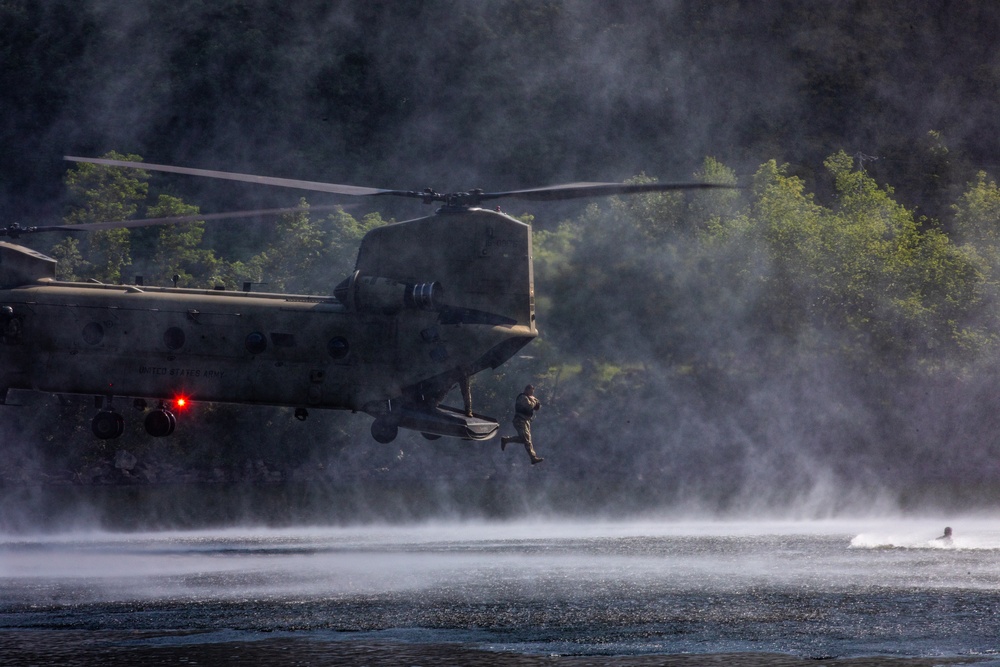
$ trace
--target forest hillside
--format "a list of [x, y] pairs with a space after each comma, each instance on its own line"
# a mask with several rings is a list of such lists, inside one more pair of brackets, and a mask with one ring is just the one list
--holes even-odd
[[[983, 508], [1000, 501], [996, 404], [1000, 191], [997, 185], [999, 56], [992, 47], [1000, 10], [986, 3], [773, 2], [555, 1], [285, 3], [243, 0], [117, 3], [0, 1], [0, 147], [0, 208], [7, 224], [59, 224], [337, 201], [271, 189], [65, 163], [62, 154], [99, 155], [284, 177], [405, 189], [519, 188], [573, 181], [705, 180], [742, 186], [706, 194], [659, 194], [568, 204], [504, 205], [507, 212], [533, 223], [539, 339], [509, 364], [473, 379], [477, 408], [506, 420], [518, 389], [531, 380], [546, 406], [535, 427], [543, 468], [484, 444], [429, 442], [415, 434], [381, 446], [367, 436], [368, 417], [334, 412], [299, 423], [283, 410], [204, 405], [168, 442], [152, 442], [140, 429], [109, 445], [89, 435], [92, 402], [34, 396], [33, 408], [4, 412], [4, 483], [234, 482], [432, 484], [434, 507], [470, 514], [515, 512], [539, 505], [561, 513], [663, 510], [827, 514], [883, 507]], [[176, 274], [190, 287], [266, 282], [270, 290], [326, 294], [351, 271], [360, 237], [375, 226], [430, 213], [418, 203], [375, 206], [214, 225], [203, 223], [58, 238], [34, 246], [58, 259], [62, 278], [165, 284]], [[521, 502], [501, 510], [497, 497]]]

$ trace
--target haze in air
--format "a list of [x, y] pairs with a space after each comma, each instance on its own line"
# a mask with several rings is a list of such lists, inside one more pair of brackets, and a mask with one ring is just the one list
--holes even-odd
[[[61, 155], [130, 154], [154, 162], [341, 183], [420, 190], [509, 189], [575, 181], [710, 179], [745, 186], [732, 194], [643, 197], [555, 206], [502, 203], [507, 213], [534, 216], [539, 339], [508, 365], [475, 378], [476, 408], [508, 424], [514, 395], [530, 380], [545, 405], [535, 427], [542, 467], [492, 444], [433, 442], [409, 433], [387, 447], [369, 439], [367, 416], [332, 413], [298, 423], [282, 410], [205, 406], [167, 442], [151, 442], [140, 430], [106, 446], [89, 437], [90, 402], [30, 396], [31, 407], [4, 411], [2, 430], [11, 451], [0, 466], [6, 496], [26, 509], [5, 519], [12, 527], [41, 516], [72, 522], [70, 500], [96, 485], [112, 499], [123, 481], [150, 492], [129, 517], [96, 513], [112, 523], [179, 525], [242, 519], [350, 521], [458, 516], [691, 514], [812, 517], [862, 512], [974, 511], [995, 507], [998, 470], [993, 380], [996, 374], [997, 166], [997, 118], [990, 105], [1000, 71], [992, 43], [998, 10], [972, 2], [939, 7], [779, 2], [749, 10], [738, 2], [561, 2], [399, 3], [151, 2], [88, 2], [7, 3], [0, 11], [2, 26], [0, 206], [6, 220], [48, 225], [80, 213]], [[428, 214], [416, 204], [396, 204], [301, 220], [208, 227], [190, 250], [191, 280], [256, 280], [283, 289], [328, 293], [350, 270], [356, 242], [367, 226]], [[157, 175], [135, 215], [167, 195], [206, 211], [295, 204], [298, 193]], [[133, 232], [119, 278], [155, 265], [161, 236]], [[213, 516], [197, 516], [204, 488], [226, 499]], [[212, 483], [163, 499], [164, 480]], [[309, 260], [306, 240], [318, 238], [325, 248]], [[117, 467], [124, 449], [136, 462]]]

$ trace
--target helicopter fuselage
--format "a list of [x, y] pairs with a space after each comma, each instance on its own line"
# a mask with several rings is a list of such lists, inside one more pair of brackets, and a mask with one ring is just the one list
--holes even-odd
[[104, 397], [104, 405], [93, 426], [98, 437], [116, 437], [121, 426], [112, 399], [126, 397], [159, 402], [160, 419], [147, 420], [147, 430], [155, 436], [172, 433], [175, 419], [170, 407], [180, 400], [294, 407], [303, 417], [309, 408], [363, 411], [377, 418], [372, 434], [381, 441], [391, 440], [397, 428], [414, 428], [428, 434], [483, 439], [494, 436], [497, 421], [438, 407], [439, 399], [457, 382], [484, 369], [499, 366], [535, 337], [530, 226], [500, 213], [473, 208], [373, 229], [362, 242], [355, 272], [329, 296], [299, 295], [56, 281], [53, 260], [20, 246], [0, 242], [0, 393], [13, 389]]

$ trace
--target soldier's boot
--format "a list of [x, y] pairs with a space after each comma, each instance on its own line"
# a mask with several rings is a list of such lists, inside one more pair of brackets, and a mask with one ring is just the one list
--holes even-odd
[[534, 464], [540, 463], [544, 461], [544, 458], [535, 456], [536, 457], [532, 457], [531, 461], [531, 465], [536, 465]]

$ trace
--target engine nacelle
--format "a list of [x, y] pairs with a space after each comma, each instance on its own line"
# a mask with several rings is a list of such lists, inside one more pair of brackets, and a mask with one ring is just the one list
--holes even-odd
[[390, 278], [370, 276], [361, 276], [356, 272], [351, 277], [338, 285], [334, 292], [335, 296], [350, 309], [361, 312], [392, 314], [404, 309], [436, 311], [442, 307], [443, 289], [439, 282], [405, 283]]
[[54, 280], [56, 276], [56, 260], [30, 249], [0, 241], [0, 287], [11, 287], [34, 283], [41, 280]]

